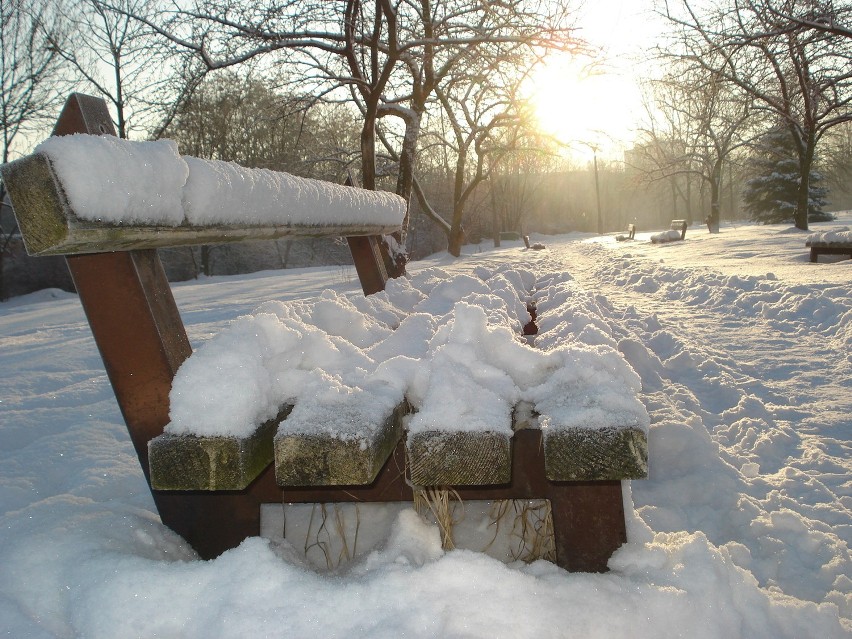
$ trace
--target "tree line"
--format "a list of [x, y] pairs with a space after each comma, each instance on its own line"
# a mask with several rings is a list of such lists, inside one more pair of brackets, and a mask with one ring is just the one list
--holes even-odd
[[[249, 5], [238, 0], [163, 2], [159, 0], [0, 0], [0, 115], [4, 162], [29, 149], [49, 128], [68, 92], [83, 89], [108, 100], [121, 137], [176, 138], [184, 153], [340, 181], [352, 173], [363, 187], [393, 190], [411, 203], [406, 227], [395, 243], [412, 253], [443, 246], [457, 256], [464, 242], [501, 231], [594, 230], [589, 175], [561, 155], [559, 144], [539, 131], [523, 88], [537, 67], [555, 52], [593, 58], [595, 51], [578, 36], [575, 4], [558, 0], [263, 0]], [[718, 230], [724, 207], [734, 211], [754, 199], [763, 201], [750, 209], [757, 220], [791, 219], [804, 230], [824, 200], [823, 185], [846, 181], [852, 157], [852, 46], [850, 5], [829, 0], [666, 0], [657, 5], [669, 29], [648, 55], [647, 115], [623, 163], [602, 165], [597, 199], [608, 231], [642, 216], [652, 225], [671, 217], [705, 218], [712, 230]], [[785, 166], [784, 196], [760, 175]], [[14, 233], [2, 223], [4, 250]], [[774, 167], [765, 162], [771, 153], [781, 154]]]
[[666, 40], [656, 48], [654, 58], [664, 71], [648, 82], [648, 123], [633, 156], [634, 164], [650, 179], [668, 179], [676, 196], [689, 202], [689, 189], [696, 184], [709, 192], [708, 225], [718, 231], [724, 179], [733, 180], [736, 171], [742, 183], [743, 205], [754, 219], [769, 222], [792, 220], [797, 228], [807, 230], [810, 221], [818, 220], [825, 193], [818, 167], [821, 152], [828, 173], [847, 172], [852, 95], [852, 5], [831, 0], [717, 0], [705, 4], [687, 0], [665, 0], [660, 11], [671, 27]]

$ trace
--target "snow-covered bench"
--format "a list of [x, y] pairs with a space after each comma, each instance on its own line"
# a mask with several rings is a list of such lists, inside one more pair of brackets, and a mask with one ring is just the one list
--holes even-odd
[[537, 242], [531, 244], [530, 240], [528, 235], [523, 235], [522, 238], [524, 242], [526, 249], [541, 250], [546, 247], [542, 244]]
[[806, 247], [810, 248], [810, 262], [817, 263], [819, 254], [848, 255], [852, 260], [852, 231], [847, 230], [833, 231], [810, 234], [806, 240]]
[[652, 235], [650, 239], [652, 243], [663, 243], [684, 240], [688, 226], [687, 221], [682, 219], [676, 219], [671, 221], [670, 229], [666, 231]]
[[[179, 156], [173, 143], [133, 143], [117, 140], [104, 101], [77, 94], [69, 99], [51, 138], [31, 155], [1, 168], [29, 252], [38, 255], [65, 255], [133, 443], [163, 522], [181, 535], [204, 557], [213, 557], [259, 531], [260, 504], [274, 502], [404, 501], [412, 498], [412, 486], [453, 485], [461, 499], [550, 499], [558, 564], [573, 570], [603, 570], [611, 553], [626, 540], [621, 481], [647, 475], [647, 418], [632, 389], [610, 392], [622, 418], [612, 421], [597, 402], [602, 371], [565, 353], [531, 355], [539, 384], [522, 390], [531, 397], [515, 405], [500, 401], [501, 426], [470, 429], [466, 418], [486, 424], [477, 409], [492, 417], [488, 396], [468, 396], [473, 412], [463, 406], [443, 428], [429, 407], [442, 404], [441, 379], [464, 369], [450, 359], [440, 374], [430, 367], [434, 388], [424, 385], [424, 369], [411, 370], [412, 358], [371, 371], [369, 361], [384, 361], [378, 351], [366, 359], [353, 347], [320, 330], [324, 318], [336, 317], [345, 302], [324, 299], [333, 310], [319, 310], [295, 328], [288, 313], [267, 312], [238, 322], [205, 345], [194, 356], [155, 247], [293, 236], [347, 236], [365, 294], [382, 292], [387, 281], [378, 236], [399, 228], [406, 205], [399, 197]], [[415, 314], [411, 328], [383, 329], [388, 340], [415, 346], [422, 314]], [[325, 372], [316, 362], [296, 360], [311, 342], [339, 367]], [[243, 330], [251, 346], [236, 359], [229, 345]], [[578, 371], [593, 376], [571, 405]], [[419, 385], [434, 396], [431, 404], [412, 389]], [[73, 133], [107, 134], [101, 137], [63, 137]], [[500, 347], [490, 349], [499, 358], [510, 352]], [[479, 369], [456, 379], [461, 386]], [[353, 316], [347, 326], [357, 327], [362, 318]], [[262, 343], [272, 333], [283, 340]], [[553, 380], [541, 373], [552, 367]]]
[[631, 223], [627, 225], [626, 234], [619, 234], [615, 236], [616, 241], [620, 241], [635, 240], [636, 225]]

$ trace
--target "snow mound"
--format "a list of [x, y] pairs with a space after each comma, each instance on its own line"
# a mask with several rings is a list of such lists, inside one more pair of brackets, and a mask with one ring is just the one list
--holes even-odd
[[249, 436], [260, 423], [276, 415], [283, 403], [296, 405], [278, 432], [326, 434], [345, 440], [363, 440], [392, 408], [406, 398], [417, 410], [407, 426], [410, 433], [440, 430], [486, 431], [512, 435], [512, 408], [521, 399], [535, 404], [549, 433], [566, 428], [636, 427], [648, 430], [648, 415], [637, 396], [641, 382], [616, 348], [597, 307], [573, 281], [546, 276], [538, 285], [545, 322], [533, 348], [521, 335], [522, 327], [531, 320], [527, 307], [529, 273], [479, 271], [472, 275], [426, 272], [408, 282], [398, 282], [356, 306], [349, 298], [328, 290], [313, 302], [266, 303], [253, 314], [238, 319], [189, 358], [177, 372], [171, 394], [171, 421], [165, 431], [175, 434]]

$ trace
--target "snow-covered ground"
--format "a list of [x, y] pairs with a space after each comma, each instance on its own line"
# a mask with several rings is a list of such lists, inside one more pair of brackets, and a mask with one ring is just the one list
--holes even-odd
[[[539, 273], [569, 273], [586, 292], [597, 317], [592, 327], [602, 342], [614, 345], [643, 380], [640, 397], [650, 415], [650, 479], [629, 484], [629, 538], [604, 575], [569, 574], [546, 562], [510, 565], [471, 550], [441, 551], [438, 530], [407, 510], [389, 520], [377, 549], [331, 571], [317, 571], [302, 557], [302, 546], [256, 538], [212, 561], [202, 561], [159, 521], [76, 296], [49, 290], [0, 304], [0, 630], [10, 637], [605, 637], [852, 637], [852, 493], [850, 451], [852, 436], [852, 260], [808, 263], [804, 233], [780, 226], [734, 225], [715, 235], [693, 226], [684, 241], [653, 246], [641, 232], [634, 241], [575, 236], [536, 238], [548, 248], [533, 252], [511, 243], [498, 250], [474, 246], [458, 261], [443, 255], [411, 265], [413, 274], [431, 268], [468, 274], [510, 266]], [[265, 301], [316, 297], [325, 289], [357, 296], [358, 286], [353, 270], [330, 268], [213, 278], [173, 286], [194, 346]], [[836, 230], [852, 223], [848, 215], [836, 223], [815, 225], [815, 230]]]

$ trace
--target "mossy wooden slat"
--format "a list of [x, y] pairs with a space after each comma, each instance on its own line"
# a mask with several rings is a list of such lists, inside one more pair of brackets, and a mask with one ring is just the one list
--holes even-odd
[[610, 428], [596, 429], [571, 428], [553, 432], [544, 432], [545, 472], [550, 481], [588, 481], [642, 479], [648, 476], [648, 450], [646, 433], [638, 428]]
[[29, 255], [39, 255], [48, 247], [61, 245], [67, 235], [67, 228], [65, 212], [69, 210], [65, 194], [56, 181], [55, 175], [47, 158], [42, 155], [32, 155], [2, 166], [0, 172], [14, 210]]
[[374, 481], [402, 435], [402, 417], [408, 410], [408, 403], [402, 403], [377, 427], [369, 441], [358, 439], [343, 440], [330, 435], [280, 432], [274, 439], [276, 480], [279, 486], [344, 486], [367, 485]]
[[233, 491], [245, 489], [273, 460], [273, 438], [277, 427], [293, 407], [285, 406], [275, 418], [264, 423], [250, 437], [207, 436], [162, 434], [149, 442], [149, 464], [152, 488], [158, 490], [222, 490]]
[[407, 442], [408, 468], [411, 481], [415, 486], [484, 485], [509, 483], [511, 479], [511, 454], [510, 437], [506, 434], [491, 432], [463, 432], [428, 431], [409, 435]]
[[350, 224], [318, 225], [307, 224], [291, 225], [245, 225], [173, 226], [110, 224], [79, 219], [71, 208], [60, 181], [47, 157], [42, 154], [34, 154], [2, 166], [2, 176], [19, 223], [29, 255], [62, 255], [156, 248], [204, 244], [219, 244], [244, 241], [269, 240], [286, 237], [365, 236], [383, 235], [398, 230], [398, 225]]

